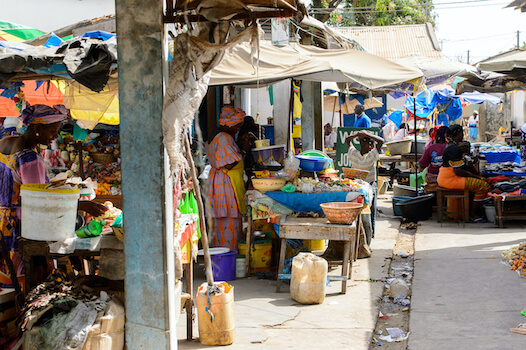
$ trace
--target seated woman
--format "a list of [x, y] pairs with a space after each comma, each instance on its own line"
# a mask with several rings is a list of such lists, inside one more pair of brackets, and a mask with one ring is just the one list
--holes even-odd
[[446, 142], [446, 134], [448, 130], [448, 127], [442, 125], [435, 133], [434, 137], [434, 141], [429, 147], [425, 149], [424, 153], [419, 161], [419, 165], [423, 168], [426, 168], [426, 182], [429, 184], [436, 184], [439, 170], [442, 165], [442, 156], [447, 145]]
[[467, 165], [461, 149], [457, 144], [450, 144], [445, 150], [443, 154], [443, 164], [439, 171], [437, 181], [439, 186], [450, 189], [467, 189], [474, 194], [474, 200], [470, 209], [470, 220], [476, 222], [484, 222], [481, 212], [481, 202], [487, 198], [487, 194], [491, 188], [489, 184], [482, 177], [475, 173], [471, 172]]

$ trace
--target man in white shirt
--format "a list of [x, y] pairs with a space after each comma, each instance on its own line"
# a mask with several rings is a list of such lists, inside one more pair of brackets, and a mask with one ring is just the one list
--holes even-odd
[[469, 134], [469, 139], [470, 143], [477, 142], [478, 138], [478, 124], [479, 120], [478, 111], [475, 110], [468, 120]]
[[337, 134], [332, 128], [330, 123], [327, 123], [324, 127], [324, 142], [325, 148], [329, 148], [334, 149], [334, 147], [337, 141]]
[[[351, 164], [351, 168], [356, 169], [370, 171], [365, 181], [371, 184], [373, 191], [373, 197], [370, 202], [371, 215], [363, 214], [367, 245], [370, 245], [372, 238], [374, 238], [375, 231], [377, 191], [376, 176], [377, 164], [384, 139], [366, 130], [359, 130], [356, 134], [349, 136], [346, 140], [346, 142], [349, 147], [348, 154], [348, 158]], [[351, 141], [358, 136], [360, 143], [360, 151], [351, 145]]]

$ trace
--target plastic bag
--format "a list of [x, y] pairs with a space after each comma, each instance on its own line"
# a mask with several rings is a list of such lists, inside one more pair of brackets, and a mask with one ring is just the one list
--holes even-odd
[[292, 184], [288, 184], [282, 188], [281, 191], [288, 193], [292, 193], [296, 191], [296, 189]]
[[293, 156], [289, 155], [285, 160], [284, 165], [284, 171], [286, 174], [287, 180], [290, 181], [294, 178], [299, 168], [300, 162], [300, 160]]
[[[197, 201], [193, 193], [192, 192], [188, 192], [182, 200], [181, 198], [179, 209], [182, 215], [183, 214], [195, 214], [199, 215], [199, 213]], [[201, 236], [200, 225], [199, 219], [196, 221], [198, 237], [200, 238]]]

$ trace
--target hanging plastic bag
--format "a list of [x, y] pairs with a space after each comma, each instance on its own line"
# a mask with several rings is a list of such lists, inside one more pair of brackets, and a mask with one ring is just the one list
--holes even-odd
[[293, 180], [299, 168], [300, 162], [300, 160], [293, 156], [289, 155], [285, 160], [284, 165], [284, 171], [286, 174], [287, 181], [289, 181]]
[[[197, 202], [192, 192], [188, 192], [182, 200], [181, 200], [179, 209], [182, 215], [183, 214], [195, 214], [199, 215], [199, 212]], [[200, 225], [199, 219], [196, 221], [198, 238], [202, 237], [201, 236]]]

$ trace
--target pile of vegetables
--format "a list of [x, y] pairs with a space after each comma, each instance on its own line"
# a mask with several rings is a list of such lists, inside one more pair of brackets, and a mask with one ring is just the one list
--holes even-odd
[[517, 246], [515, 246], [507, 250], [502, 253], [502, 257], [503, 261], [507, 263], [512, 271], [516, 271], [521, 277], [526, 277], [526, 242], [522, 242]]

